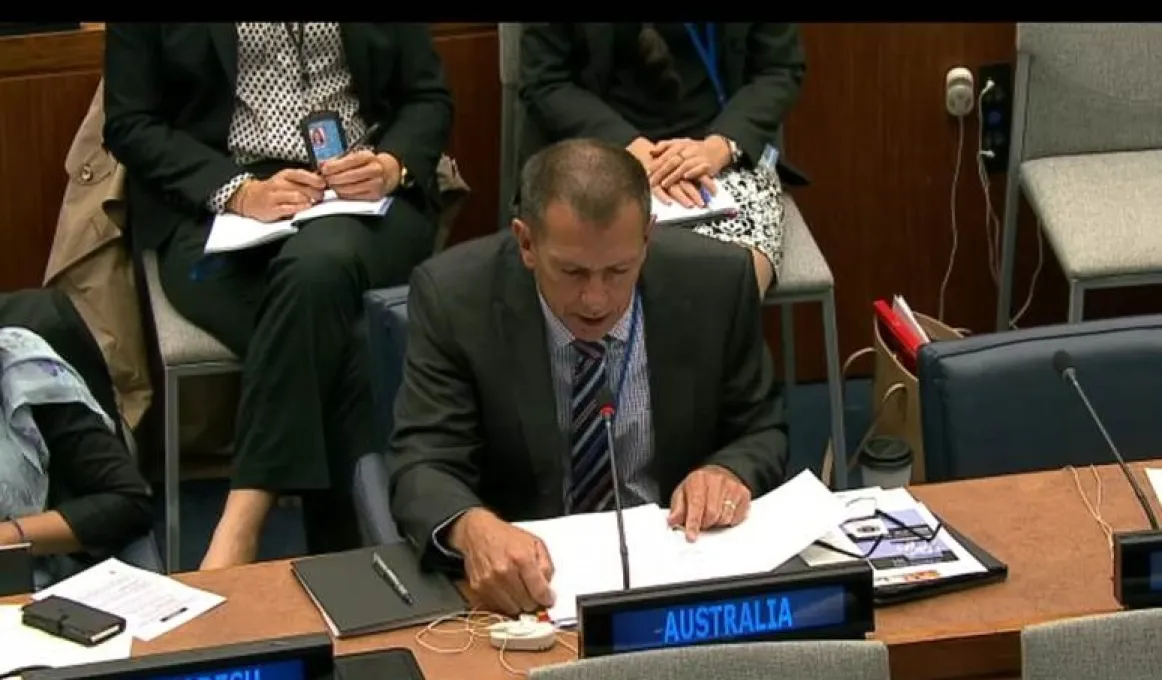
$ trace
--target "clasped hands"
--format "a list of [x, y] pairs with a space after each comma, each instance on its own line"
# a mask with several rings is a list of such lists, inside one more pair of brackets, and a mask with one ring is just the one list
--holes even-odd
[[646, 170], [654, 196], [665, 205], [676, 202], [687, 208], [704, 206], [703, 188], [712, 196], [717, 190], [714, 177], [731, 163], [732, 156], [729, 144], [725, 138], [719, 135], [711, 135], [703, 140], [680, 138], [660, 141], [656, 144], [643, 137], [636, 139], [626, 149], [636, 157]]
[[[535, 611], [554, 605], [555, 597], [550, 585], [555, 569], [545, 544], [534, 535], [505, 521], [483, 508], [475, 508], [463, 514], [453, 525], [448, 537], [450, 545], [463, 556], [467, 581], [485, 609], [508, 615]], [[668, 524], [674, 529], [684, 531], [687, 540], [694, 541], [703, 530], [736, 525], [746, 519], [752, 492], [733, 473], [720, 466], [710, 465], [698, 469], [689, 474], [671, 496]]]
[[358, 150], [322, 163], [318, 172], [295, 168], [285, 169], [264, 180], [248, 180], [234, 193], [227, 207], [232, 212], [264, 222], [270, 222], [287, 218], [321, 201], [325, 190], [329, 188], [340, 198], [355, 200], [378, 200], [393, 192], [399, 185], [401, 173], [400, 162], [388, 153], [375, 153], [369, 150]]

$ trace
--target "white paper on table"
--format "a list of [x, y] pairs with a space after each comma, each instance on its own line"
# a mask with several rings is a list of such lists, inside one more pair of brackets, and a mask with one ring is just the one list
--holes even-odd
[[[615, 513], [610, 512], [570, 515], [557, 518], [519, 523], [515, 525], [541, 538], [555, 566], [551, 585], [556, 596], [555, 604], [548, 612], [551, 619], [559, 625], [573, 625], [577, 617], [576, 598], [580, 595], [616, 591], [623, 587], [620, 552]], [[652, 550], [629, 537], [643, 535], [643, 529], [659, 518], [664, 527], [665, 512], [654, 503], [625, 510], [623, 516], [626, 526], [631, 585], [647, 571]]]
[[166, 576], [131, 566], [112, 558], [33, 595], [38, 601], [53, 594], [125, 618], [128, 632], [134, 637], [147, 642], [201, 615], [225, 601], [225, 597], [188, 586]]
[[1150, 468], [1145, 469], [1147, 479], [1157, 499], [1162, 503], [1162, 469]]
[[126, 631], [91, 648], [49, 634], [32, 627], [23, 625], [21, 607], [16, 605], [0, 605], [0, 676], [22, 667], [47, 666], [58, 668], [84, 664], [126, 659], [130, 657], [133, 637]]
[[[804, 472], [752, 503], [748, 518], [736, 527], [704, 533], [693, 543], [687, 541], [683, 532], [671, 529], [667, 524], [668, 510], [655, 504], [639, 506], [624, 512], [632, 588], [706, 580], [769, 571], [781, 566], [842, 521], [843, 504], [809, 471]], [[570, 516], [517, 524], [543, 540], [556, 567], [552, 584], [557, 599], [548, 616], [560, 626], [576, 623], [576, 596], [621, 590], [620, 551], [614, 512]]]

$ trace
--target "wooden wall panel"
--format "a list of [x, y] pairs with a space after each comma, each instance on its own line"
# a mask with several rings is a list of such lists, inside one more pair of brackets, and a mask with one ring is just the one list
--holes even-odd
[[[796, 191], [796, 199], [835, 276], [842, 359], [871, 341], [871, 303], [876, 297], [904, 294], [916, 310], [935, 314], [939, 289], [951, 247], [951, 191], [958, 125], [943, 107], [944, 76], [949, 68], [1014, 60], [1014, 24], [808, 24], [803, 27], [808, 66], [802, 97], [788, 120], [785, 155], [812, 177], [812, 186]], [[948, 289], [946, 318], [951, 324], [983, 330], [993, 322], [996, 296], [987, 268], [983, 194], [975, 169], [975, 117], [967, 121], [956, 208], [960, 235], [955, 268]], [[803, 309], [796, 314], [797, 344], [803, 377], [823, 377], [822, 327], [815, 309]], [[994, 205], [1003, 206], [1003, 176], [995, 177]]]
[[40, 286], [65, 185], [64, 158], [77, 128], [84, 116], [99, 80], [103, 32], [98, 28], [64, 33], [0, 38], [0, 291]]

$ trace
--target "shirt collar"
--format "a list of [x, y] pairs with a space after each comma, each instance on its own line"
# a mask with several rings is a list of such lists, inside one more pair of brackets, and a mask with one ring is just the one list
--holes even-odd
[[[538, 288], [538, 299], [548, 327], [552, 348], [557, 349], [570, 344], [577, 339], [574, 335], [552, 311]], [[632, 321], [633, 311], [637, 302], [637, 292], [635, 288], [634, 295], [622, 316], [606, 336], [617, 342], [624, 344], [628, 342]]]

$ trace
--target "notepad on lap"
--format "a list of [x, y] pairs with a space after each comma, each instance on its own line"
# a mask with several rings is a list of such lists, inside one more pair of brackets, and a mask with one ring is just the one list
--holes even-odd
[[268, 223], [231, 213], [220, 214], [215, 217], [204, 248], [206, 254], [221, 253], [243, 250], [286, 238], [296, 233], [301, 225], [314, 219], [334, 215], [375, 216], [385, 215], [393, 199], [389, 197], [374, 201], [340, 199], [329, 189], [320, 203], [298, 213], [291, 219]]
[[687, 208], [676, 202], [672, 202], [667, 205], [660, 202], [655, 196], [652, 200], [652, 212], [656, 219], [657, 224], [665, 226], [689, 226], [723, 217], [730, 217], [737, 214], [739, 207], [734, 197], [723, 187], [719, 186], [716, 193], [712, 196], [706, 206]]

